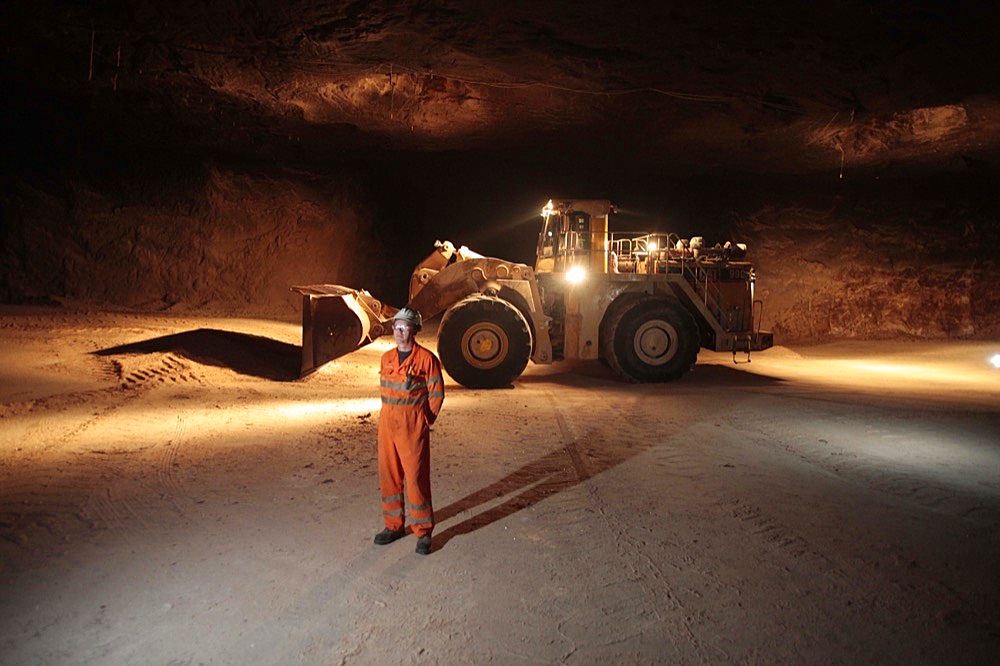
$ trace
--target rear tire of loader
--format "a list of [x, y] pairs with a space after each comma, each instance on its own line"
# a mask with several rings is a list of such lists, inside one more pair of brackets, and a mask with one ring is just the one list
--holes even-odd
[[634, 382], [665, 382], [677, 379], [690, 369], [695, 363], [700, 346], [700, 337], [697, 325], [691, 314], [675, 301], [649, 297], [635, 300], [613, 314], [607, 325], [610, 336], [604, 357], [611, 369], [626, 380]]
[[444, 368], [455, 381], [469, 388], [497, 388], [509, 386], [524, 370], [530, 357], [532, 346], [532, 337], [529, 325], [518, 308], [502, 299], [483, 295], [475, 295], [461, 301], [446, 312], [439, 327], [437, 348]]

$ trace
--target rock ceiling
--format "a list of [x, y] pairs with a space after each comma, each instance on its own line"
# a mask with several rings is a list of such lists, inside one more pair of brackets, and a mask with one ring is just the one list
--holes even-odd
[[578, 150], [582, 153], [622, 155], [690, 170], [715, 168], [799, 172], [836, 169], [843, 165], [990, 160], [1000, 144], [996, 27], [1000, 13], [993, 3], [900, 2], [756, 3], [427, 1], [287, 2], [140, 2], [12, 2], [4, 7], [8, 109], [41, 125], [62, 125], [82, 132], [115, 130], [127, 141], [179, 143], [195, 148], [293, 161], [324, 159], [353, 150], [398, 149], [421, 151], [496, 149]]

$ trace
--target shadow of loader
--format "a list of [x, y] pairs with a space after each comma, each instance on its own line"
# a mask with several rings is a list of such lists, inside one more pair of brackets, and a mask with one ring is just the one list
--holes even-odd
[[224, 330], [202, 328], [103, 349], [92, 353], [99, 356], [169, 352], [202, 364], [225, 368], [244, 375], [277, 381], [292, 381], [300, 378], [301, 347], [260, 336]]

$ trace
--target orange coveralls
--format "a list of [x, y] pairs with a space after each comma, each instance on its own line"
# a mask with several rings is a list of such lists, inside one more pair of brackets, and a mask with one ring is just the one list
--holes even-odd
[[394, 531], [404, 528], [404, 478], [406, 482], [406, 507], [413, 533], [417, 536], [430, 535], [434, 527], [430, 478], [430, 426], [436, 419], [444, 401], [444, 384], [439, 360], [432, 352], [414, 342], [413, 350], [403, 363], [399, 365], [397, 348], [390, 349], [382, 356], [380, 372], [381, 408], [378, 430], [378, 453], [379, 477], [385, 527]]

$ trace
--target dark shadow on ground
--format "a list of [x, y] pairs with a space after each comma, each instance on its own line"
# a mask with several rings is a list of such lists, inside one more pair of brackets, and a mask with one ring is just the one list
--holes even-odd
[[742, 364], [727, 365], [713, 364], [699, 364], [676, 382], [680, 385], [707, 387], [751, 388], [775, 386], [787, 383], [785, 379], [749, 371], [749, 367]]
[[441, 523], [453, 517], [504, 498], [500, 503], [470, 517], [462, 522], [434, 535], [434, 550], [440, 549], [456, 536], [467, 534], [502, 519], [610, 469], [652, 447], [653, 440], [621, 442], [572, 442], [537, 459], [493, 483], [450, 504], [434, 513], [436, 523]]
[[236, 373], [277, 381], [291, 381], [299, 378], [301, 363], [301, 347], [264, 337], [237, 332], [203, 328], [150, 339], [100, 350], [92, 353], [101, 356], [163, 352], [171, 352], [202, 364], [231, 369]]
[[670, 382], [640, 385], [628, 382], [616, 375], [610, 368], [598, 361], [574, 361], [559, 361], [551, 366], [531, 366], [514, 382], [526, 384], [549, 383], [584, 386], [605, 386], [612, 389], [617, 388], [630, 389], [637, 386], [688, 389], [694, 387], [714, 387], [747, 388], [772, 386], [786, 383], [783, 379], [752, 372], [742, 364], [725, 365], [715, 364], [699, 364], [676, 380]]

